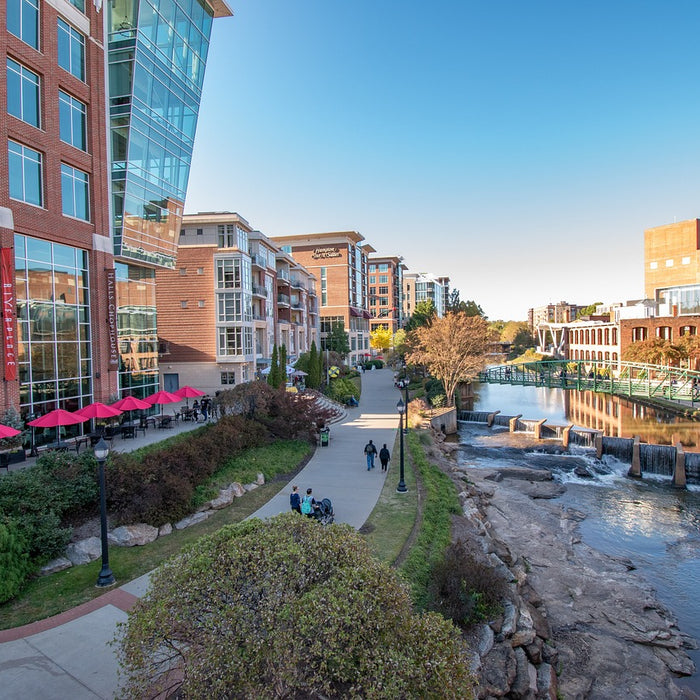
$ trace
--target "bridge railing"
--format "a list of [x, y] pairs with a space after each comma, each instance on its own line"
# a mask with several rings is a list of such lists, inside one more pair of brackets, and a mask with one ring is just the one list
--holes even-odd
[[492, 383], [595, 391], [632, 397], [662, 398], [667, 400], [687, 402], [693, 405], [700, 402], [700, 372], [679, 368], [619, 361], [583, 360], [551, 360], [490, 367], [479, 375], [479, 380], [484, 383]]

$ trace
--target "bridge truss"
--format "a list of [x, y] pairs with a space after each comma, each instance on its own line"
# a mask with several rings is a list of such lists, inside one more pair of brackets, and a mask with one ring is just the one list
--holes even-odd
[[635, 398], [662, 399], [686, 403], [692, 406], [700, 403], [700, 372], [671, 367], [617, 361], [571, 360], [554, 360], [494, 366], [479, 374], [479, 381], [486, 383], [569, 389], [606, 393]]

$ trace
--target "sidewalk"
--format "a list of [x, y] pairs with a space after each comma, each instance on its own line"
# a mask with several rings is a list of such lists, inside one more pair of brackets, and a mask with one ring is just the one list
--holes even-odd
[[[119, 687], [115, 649], [108, 644], [115, 636], [117, 623], [127, 620], [127, 611], [147, 590], [148, 578], [147, 574], [67, 613], [14, 630], [0, 631], [0, 695], [6, 700], [16, 700], [39, 697], [43, 700], [113, 700]], [[340, 423], [331, 425], [331, 438], [329, 447], [319, 447], [305, 468], [251, 517], [267, 518], [288, 510], [291, 484], [296, 483], [303, 494], [311, 486], [316, 498], [330, 498], [334, 506], [336, 522], [348, 523], [356, 528], [361, 527], [375, 506], [386, 479], [377, 460], [375, 470], [367, 471], [363, 447], [371, 438], [379, 450], [384, 443], [392, 450], [398, 422], [396, 405], [399, 395], [393, 386], [393, 373], [388, 369], [365, 372], [362, 378], [363, 391], [359, 408], [348, 409], [348, 416]], [[117, 449], [126, 449], [126, 442], [134, 449], [142, 443], [138, 440], [121, 440]]]

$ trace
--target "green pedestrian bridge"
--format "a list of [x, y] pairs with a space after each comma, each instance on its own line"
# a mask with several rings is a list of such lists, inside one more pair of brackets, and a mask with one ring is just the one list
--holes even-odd
[[665, 366], [616, 361], [574, 360], [549, 360], [493, 366], [480, 373], [479, 381], [483, 383], [529, 386], [599, 392], [640, 399], [657, 399], [682, 403], [691, 408], [700, 403], [700, 372]]

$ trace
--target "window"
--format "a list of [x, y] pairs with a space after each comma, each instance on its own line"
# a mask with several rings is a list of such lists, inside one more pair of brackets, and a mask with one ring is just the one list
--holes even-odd
[[7, 0], [7, 27], [8, 31], [35, 49], [39, 49], [38, 40], [39, 6], [39, 0]]
[[219, 328], [218, 339], [218, 355], [223, 356], [249, 354], [253, 354], [253, 333], [252, 328], [238, 327], [223, 327]]
[[681, 336], [688, 335], [696, 335], [696, 327], [694, 326], [684, 326], [680, 328], [680, 334]]
[[7, 110], [9, 114], [35, 127], [40, 127], [39, 88], [39, 76], [8, 57], [7, 62]]
[[62, 163], [61, 168], [62, 204], [62, 210], [64, 215], [70, 216], [88, 221], [89, 215], [88, 174], [63, 163]]
[[666, 267], [673, 267], [674, 263], [673, 259], [667, 259], [665, 265], [666, 263]]
[[71, 26], [59, 17], [58, 22], [58, 65], [79, 79], [84, 81], [85, 73], [85, 37]]
[[86, 11], [85, 10], [85, 1], [83, 0], [69, 0], [70, 3], [82, 12]]
[[658, 262], [650, 262], [650, 269], [654, 270], [658, 268]]
[[250, 295], [238, 292], [226, 292], [217, 295], [218, 313], [218, 322], [222, 323], [252, 321], [252, 299]]
[[197, 228], [196, 231], [196, 235], [200, 236], [203, 235], [203, 228]]
[[635, 342], [646, 340], [648, 336], [648, 329], [645, 327], [634, 327], [632, 330], [632, 341]]
[[388, 275], [379, 275], [378, 278], [378, 283], [381, 284], [388, 284]]
[[188, 306], [188, 301], [186, 300], [182, 300], [181, 303], [181, 307], [182, 309], [186, 309]]
[[217, 288], [242, 288], [248, 290], [252, 289], [252, 279], [251, 264], [249, 260], [238, 257], [216, 260]]
[[83, 151], [87, 151], [86, 138], [86, 105], [66, 93], [59, 91], [59, 121], [60, 139], [64, 142], [69, 144]]
[[369, 272], [372, 273], [376, 272], [377, 268], [377, 265], [373, 263], [369, 265]]
[[197, 267], [197, 275], [203, 275], [204, 273], [204, 269], [203, 267], [199, 267], [198, 269]]
[[657, 330], [656, 334], [658, 338], [661, 338], [667, 340], [672, 340], [672, 330], [670, 326], [659, 326]]
[[222, 224], [218, 226], [218, 248], [233, 248], [236, 244], [236, 238], [234, 234], [234, 224]]
[[388, 295], [389, 291], [389, 290], [388, 286], [380, 286], [378, 292], [381, 295]]
[[388, 272], [388, 264], [386, 263], [381, 263], [378, 268], [379, 272]]
[[187, 268], [183, 268], [185, 267], [179, 269], [179, 274], [182, 276], [186, 276], [187, 274]]
[[39, 206], [43, 205], [42, 157], [40, 153], [10, 140], [8, 148], [9, 170], [9, 193], [11, 198]]
[[205, 300], [198, 300], [198, 307], [201, 308], [205, 308]]
[[235, 385], [236, 379], [235, 372], [221, 372], [220, 377], [221, 375], [221, 385]]

